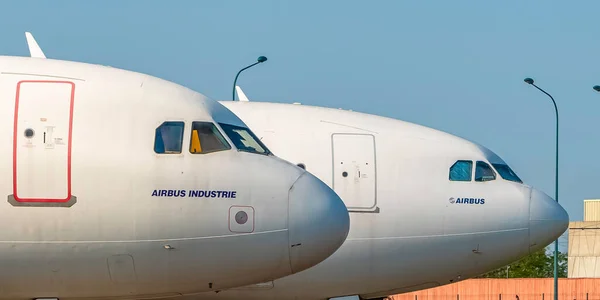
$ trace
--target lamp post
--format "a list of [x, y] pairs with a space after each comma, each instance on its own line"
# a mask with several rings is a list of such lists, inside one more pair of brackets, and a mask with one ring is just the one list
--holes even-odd
[[[552, 96], [534, 84], [534, 80], [531, 78], [525, 78], [524, 81], [529, 84], [533, 86], [545, 94], [550, 97], [554, 105], [556, 116], [556, 148], [555, 165], [556, 163], [555, 170], [555, 199], [558, 203], [558, 143], [558, 120], [559, 122], [558, 115], [558, 111], [556, 103]], [[554, 255], [554, 300], [558, 300], [558, 273], [557, 275], [558, 269], [558, 240], [559, 239], [555, 240]], [[595, 86], [594, 89], [599, 88], [596, 90], [600, 90], [600, 86]]]
[[235, 100], [235, 88], [238, 77], [241, 72], [253, 66], [263, 62], [267, 61], [267, 58], [264, 56], [260, 56], [257, 58], [257, 62], [254, 63], [240, 70], [236, 75], [233, 86], [232, 99]]

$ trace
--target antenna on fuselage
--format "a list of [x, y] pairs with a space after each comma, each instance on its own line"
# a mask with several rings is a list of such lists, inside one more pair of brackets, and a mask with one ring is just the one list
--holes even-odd
[[235, 87], [239, 100], [239, 101], [243, 101], [248, 102], [249, 100], [249, 99], [238, 85], [235, 86]]
[[[250, 101], [248, 97], [246, 95], [238, 85], [236, 85], [235, 88], [238, 95], [239, 101], [248, 102]], [[293, 104], [297, 105], [301, 105], [301, 103], [299, 102], [294, 102]]]
[[40, 58], [46, 58], [45, 54], [43, 52], [33, 36], [30, 32], [25, 32], [25, 34], [30, 54], [31, 57]]

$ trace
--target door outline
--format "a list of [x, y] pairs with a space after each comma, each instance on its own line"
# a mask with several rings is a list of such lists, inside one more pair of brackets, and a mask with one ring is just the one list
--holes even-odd
[[[77, 198], [72, 194], [71, 185], [71, 161], [72, 139], [73, 110], [74, 106], [75, 83], [70, 81], [31, 80], [22, 80], [17, 82], [16, 89], [13, 130], [13, 173], [12, 171], [13, 179], [13, 194], [8, 195], [8, 202], [14, 206], [52, 207], [70, 207], [77, 202]], [[19, 101], [21, 86], [24, 83], [35, 83], [58, 84], [67, 84], [71, 86], [69, 109], [69, 121], [67, 151], [67, 195], [64, 199], [46, 198], [20, 198], [17, 194], [17, 151], [18, 123]]]
[[336, 135], [341, 136], [341, 135], [354, 136], [368, 136], [372, 137], [373, 145], [373, 159], [374, 181], [374, 193], [373, 195], [374, 199], [372, 207], [357, 207], [347, 206], [348, 212], [371, 213], [379, 213], [378, 200], [377, 188], [378, 184], [377, 175], [377, 164], [376, 139], [373, 134], [351, 133], [331, 133], [331, 153], [332, 157], [331, 161], [332, 173], [332, 188], [335, 192], [335, 147], [334, 138]]

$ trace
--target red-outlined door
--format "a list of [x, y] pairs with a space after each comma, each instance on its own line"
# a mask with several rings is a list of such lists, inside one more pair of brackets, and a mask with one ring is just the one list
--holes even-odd
[[75, 84], [67, 81], [21, 81], [17, 83], [15, 103], [13, 147], [13, 195], [9, 195], [9, 203], [18, 206], [71, 206], [77, 201], [71, 193], [71, 141]]

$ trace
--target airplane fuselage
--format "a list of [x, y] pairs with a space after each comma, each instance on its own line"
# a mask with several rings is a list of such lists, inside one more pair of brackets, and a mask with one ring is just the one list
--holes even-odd
[[[325, 261], [305, 271], [270, 282], [208, 294], [189, 299], [322, 299], [350, 295], [359, 295], [364, 298], [374, 298], [447, 284], [475, 276], [513, 261], [545, 246], [564, 231], [568, 222], [565, 211], [548, 197], [518, 181], [506, 180], [496, 172], [493, 180], [478, 179], [478, 161], [488, 165], [505, 166], [504, 162], [489, 150], [460, 138], [435, 130], [397, 120], [343, 110], [298, 105], [252, 102], [220, 101], [238, 116], [280, 157], [302, 166], [332, 187], [342, 198], [351, 213], [351, 230], [343, 246]], [[449, 180], [451, 167], [460, 160], [472, 161], [473, 170], [466, 181]], [[544, 215], [546, 232], [540, 231], [539, 223], [532, 223], [540, 215]]]
[[348, 220], [346, 209], [335, 193], [312, 175], [268, 153], [253, 153], [236, 149], [234, 135], [224, 132], [223, 127], [245, 133], [245, 124], [216, 102], [188, 89], [147, 75], [94, 65], [32, 58], [0, 57], [0, 147], [1, 193], [5, 199], [0, 210], [0, 299], [31, 299], [35, 297], [58, 297], [65, 300], [92, 297], [173, 296], [228, 288], [270, 280], [303, 270], [325, 259], [339, 247], [347, 234]]

